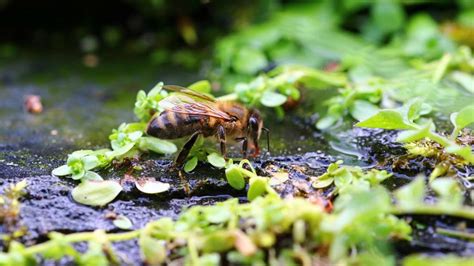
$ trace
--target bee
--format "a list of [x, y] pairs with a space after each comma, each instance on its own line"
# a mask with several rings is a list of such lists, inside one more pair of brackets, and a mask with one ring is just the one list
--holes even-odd
[[238, 142], [242, 142], [242, 154], [245, 159], [249, 151], [252, 157], [257, 157], [260, 151], [258, 141], [263, 130], [267, 133], [267, 144], [269, 149], [269, 130], [263, 127], [263, 120], [258, 110], [254, 109], [248, 109], [239, 103], [230, 101], [219, 101], [207, 95], [180, 86], [172, 85], [167, 85], [162, 88], [175, 92], [160, 102], [160, 106], [164, 108], [164, 111], [152, 117], [147, 126], [146, 133], [151, 136], [163, 139], [175, 139], [190, 136], [178, 155], [175, 161], [175, 165], [179, 167], [183, 165], [192, 147], [195, 143], [199, 136], [208, 137], [215, 137], [220, 145], [220, 152], [226, 158], [226, 144], [227, 140], [232, 140]]

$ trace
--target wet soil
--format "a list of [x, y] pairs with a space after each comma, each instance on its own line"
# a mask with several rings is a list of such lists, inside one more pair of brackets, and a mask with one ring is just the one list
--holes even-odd
[[[136, 93], [140, 89], [149, 90], [158, 80], [170, 84], [187, 84], [199, 79], [198, 75], [175, 69], [160, 69], [141, 60], [129, 60], [127, 64], [116, 62], [104, 63], [93, 69], [82, 66], [78, 57], [73, 60], [60, 59], [45, 61], [41, 58], [37, 60], [17, 60], [0, 64], [0, 189], [26, 178], [28, 184], [21, 208], [20, 223], [28, 228], [28, 233], [20, 240], [29, 245], [47, 240], [47, 232], [71, 233], [103, 229], [109, 232], [119, 231], [106, 216], [109, 212], [125, 215], [133, 222], [133, 228], [140, 228], [148, 222], [161, 217], [176, 217], [182, 209], [195, 205], [207, 205], [233, 197], [238, 197], [245, 201], [245, 191], [234, 190], [225, 182], [223, 172], [206, 164], [200, 164], [196, 170], [185, 177], [191, 192], [186, 192], [183, 180], [169, 168], [172, 158], [147, 154], [139, 161], [143, 169], [136, 176], [151, 177], [172, 184], [172, 189], [160, 195], [143, 195], [130, 183], [125, 183], [123, 192], [111, 203], [104, 207], [91, 207], [78, 204], [71, 199], [70, 191], [77, 183], [69, 179], [50, 176], [52, 169], [64, 163], [68, 153], [78, 149], [92, 149], [108, 147], [108, 139], [111, 129], [126, 121], [133, 121], [132, 111]], [[388, 188], [393, 189], [408, 182], [419, 172], [429, 174], [430, 170], [417, 158], [411, 160], [409, 170], [396, 168], [382, 163], [387, 158], [402, 155], [406, 152], [401, 145], [395, 142], [396, 133], [380, 130], [371, 130], [342, 126], [326, 135], [314, 129], [314, 118], [306, 117], [294, 113], [287, 115], [283, 121], [272, 121], [271, 114], [267, 114], [266, 124], [271, 130], [271, 153], [265, 153], [254, 161], [260, 175], [271, 175], [272, 169], [282, 169], [289, 174], [289, 180], [276, 189], [284, 196], [319, 194], [309, 184], [310, 177], [322, 174], [330, 163], [342, 159], [346, 164], [385, 169], [394, 173], [394, 177], [386, 182]], [[452, 252], [462, 255], [474, 255], [474, 243], [437, 234], [433, 228], [440, 226], [446, 228], [455, 227], [460, 221], [447, 217], [405, 217], [415, 223], [423, 224], [415, 232], [413, 241], [397, 243], [396, 249], [401, 256], [420, 251], [428, 253]], [[135, 241], [113, 244], [125, 261], [138, 264], [138, 249]], [[44, 108], [43, 113], [35, 115], [27, 113], [23, 108], [23, 101], [26, 94], [35, 94], [41, 96]], [[106, 178], [123, 179], [124, 169], [109, 169], [101, 173]], [[473, 167], [464, 169], [464, 176], [473, 175]], [[232, 147], [229, 152], [237, 156], [239, 147]], [[470, 183], [465, 183], [465, 190], [471, 189]], [[0, 232], [4, 232], [6, 228], [0, 227]], [[471, 222], [467, 228], [474, 228]], [[68, 264], [66, 259], [60, 264]]]

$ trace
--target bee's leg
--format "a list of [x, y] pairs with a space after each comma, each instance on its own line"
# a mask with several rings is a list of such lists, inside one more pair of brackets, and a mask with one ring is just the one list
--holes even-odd
[[226, 158], [226, 143], [225, 128], [221, 125], [219, 125], [217, 131], [217, 137], [220, 143], [220, 150], [223, 157]]
[[247, 150], [248, 142], [247, 138], [245, 138], [242, 144], [242, 150], [243, 158], [246, 159], [247, 159]]
[[184, 145], [181, 150], [176, 159], [174, 165], [174, 167], [179, 168], [184, 164], [184, 160], [185, 161], [197, 139], [201, 133], [200, 131], [196, 131], [189, 139]]

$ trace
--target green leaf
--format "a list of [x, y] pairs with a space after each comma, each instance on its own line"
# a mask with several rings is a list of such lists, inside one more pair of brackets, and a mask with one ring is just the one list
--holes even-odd
[[57, 176], [64, 176], [69, 175], [71, 174], [71, 170], [69, 166], [67, 165], [63, 165], [58, 167], [54, 169], [53, 168], [52, 175]]
[[77, 169], [79, 170], [72, 173], [71, 177], [73, 180], [78, 180], [82, 179], [85, 175], [86, 174], [86, 170], [83, 168], [79, 168], [81, 169]]
[[331, 115], [327, 115], [318, 120], [316, 127], [321, 130], [327, 129], [328, 128], [335, 124], [340, 118], [340, 116]]
[[137, 188], [138, 189], [142, 192], [148, 194], [155, 194], [164, 192], [170, 189], [170, 184], [154, 180], [155, 179], [149, 179], [144, 181], [142, 180], [138, 181], [134, 181]]
[[226, 163], [225, 159], [220, 155], [214, 152], [207, 156], [207, 161], [212, 165], [217, 168], [221, 168], [225, 167]]
[[411, 100], [405, 104], [399, 110], [403, 113], [406, 120], [412, 122], [419, 118], [420, 116], [425, 115], [431, 112], [432, 108], [429, 104], [423, 103], [422, 99], [418, 98], [414, 98], [416, 99]]
[[260, 100], [260, 101], [264, 106], [271, 107], [276, 107], [281, 105], [285, 103], [287, 99], [287, 97], [286, 96], [279, 93], [267, 90], [267, 91], [264, 92]]
[[[216, 253], [209, 253], [207, 254], [201, 255], [198, 259], [196, 263], [196, 265], [209, 266], [214, 266], [221, 265], [221, 259], [220, 254]], [[225, 244], [227, 244], [226, 242]]]
[[386, 109], [380, 111], [376, 114], [367, 119], [356, 124], [355, 126], [362, 127], [372, 128], [393, 129], [415, 129], [415, 126], [404, 119], [404, 118], [400, 112], [395, 110]]
[[166, 241], [156, 239], [148, 235], [149, 234], [142, 233], [140, 236], [138, 243], [139, 243], [141, 256], [143, 260], [149, 265], [160, 265], [165, 262], [167, 257], [167, 253], [165, 245], [166, 245]]
[[457, 112], [458, 113], [453, 113], [450, 118], [453, 125], [459, 130], [463, 129], [464, 128], [473, 123], [474, 123], [474, 105], [470, 105]]
[[149, 91], [147, 96], [152, 99], [160, 95], [161, 92], [164, 84], [163, 82], [159, 82]]
[[85, 181], [80, 184], [72, 190], [72, 195], [73, 199], [77, 202], [85, 205], [96, 206], [102, 206], [110, 202], [115, 199], [117, 195], [122, 191], [122, 187], [119, 183], [115, 181], [108, 180], [106, 181]]
[[139, 148], [142, 150], [150, 150], [157, 153], [164, 154], [172, 154], [176, 152], [177, 148], [175, 144], [169, 141], [163, 140], [157, 138], [151, 137], [142, 137], [140, 140], [139, 144]]
[[198, 163], [198, 157], [196, 156], [194, 156], [186, 162], [184, 166], [184, 171], [187, 173], [189, 173], [195, 169]]
[[93, 155], [89, 155], [82, 158], [82, 160], [84, 165], [84, 169], [86, 170], [90, 170], [98, 166], [100, 163], [97, 157], [98, 156]]
[[363, 100], [355, 100], [353, 104], [350, 108], [350, 112], [352, 117], [359, 121], [362, 121], [376, 114], [380, 109], [375, 105], [367, 101]]
[[259, 177], [257, 178], [253, 178], [250, 180], [250, 184], [249, 189], [247, 193], [247, 197], [249, 201], [251, 201], [262, 195], [266, 192], [267, 186], [267, 181], [263, 178]]
[[104, 254], [103, 245], [104, 244], [94, 241], [89, 241], [88, 244], [88, 248], [87, 252], [81, 255], [76, 262], [79, 266], [93, 265], [96, 266], [108, 266], [109, 262], [106, 255]]
[[[467, 92], [474, 94], [474, 75], [459, 71], [453, 71], [450, 75], [450, 79], [456, 82], [462, 86]], [[474, 15], [474, 11], [473, 9], [473, 13]]]
[[441, 256], [428, 256], [424, 254], [414, 254], [416, 255], [411, 255], [404, 258], [402, 266], [427, 266], [425, 265], [434, 266], [472, 266], [473, 262], [473, 257], [461, 257], [454, 255], [448, 254], [444, 254]]
[[351, 184], [354, 178], [354, 177], [350, 171], [346, 168], [340, 168], [334, 174], [334, 180], [335, 186], [341, 189], [342, 188]]
[[116, 227], [124, 230], [128, 230], [128, 229], [132, 228], [133, 225], [130, 219], [127, 217], [123, 215], [118, 215], [113, 221], [113, 223]]
[[133, 131], [135, 132], [131, 132], [127, 134], [127, 136], [132, 142], [138, 140], [143, 134], [143, 132], [141, 131]]
[[44, 257], [49, 259], [58, 260], [65, 256], [71, 256], [73, 257], [79, 255], [79, 254], [64, 237], [64, 235], [56, 232], [52, 232], [48, 234], [50, 240], [51, 238], [50, 243], [53, 243], [48, 249], [41, 253]]
[[[235, 241], [235, 237], [232, 231], [227, 231], [221, 230], [223, 231], [219, 231], [211, 232], [205, 235], [202, 240], [202, 244], [200, 245], [200, 249], [202, 249], [204, 253], [219, 252], [224, 252], [232, 248]], [[221, 265], [219, 264], [206, 264], [209, 265]], [[201, 261], [198, 265], [203, 265]]]
[[448, 147], [445, 148], [446, 152], [458, 155], [465, 159], [467, 161], [472, 164], [474, 164], [474, 154], [469, 146], [461, 146], [454, 143], [450, 143]]
[[398, 135], [397, 140], [399, 142], [406, 142], [404, 143], [412, 142], [423, 139], [429, 136], [429, 132], [433, 124], [431, 121], [419, 129], [413, 130], [409, 130], [403, 131]]
[[86, 172], [83, 178], [87, 180], [94, 181], [102, 181], [103, 179], [100, 175], [92, 171], [86, 171]]
[[238, 73], [247, 74], [254, 74], [262, 69], [267, 66], [268, 62], [265, 55], [259, 50], [247, 47], [242, 47], [235, 56], [232, 62], [232, 66], [234, 70]]
[[226, 169], [225, 172], [228, 183], [234, 188], [238, 190], [240, 190], [244, 188], [245, 186], [245, 180], [243, 176], [238, 167], [239, 166], [233, 165], [232, 165]]
[[397, 1], [376, 1], [372, 7], [371, 14], [374, 22], [382, 32], [387, 33], [391, 33], [398, 30], [403, 26], [405, 19], [405, 14], [401, 4], [397, 3]]
[[329, 186], [334, 182], [334, 178], [316, 178], [318, 179], [313, 179], [312, 185], [313, 187], [318, 189], [320, 188], [324, 188]]
[[114, 141], [110, 142], [112, 143], [113, 151], [109, 154], [113, 157], [117, 157], [127, 153], [128, 152], [135, 146], [135, 143], [129, 143], [123, 146], [115, 145], [114, 146]]
[[228, 206], [222, 206], [216, 205], [206, 210], [205, 214], [208, 221], [215, 224], [223, 223], [231, 219], [232, 215], [232, 214], [231, 210], [226, 207]]
[[409, 184], [403, 186], [395, 191], [394, 194], [396, 198], [398, 203], [402, 208], [409, 209], [416, 207], [423, 203], [424, 198], [425, 194], [425, 190], [424, 177], [419, 176]]
[[450, 62], [452, 58], [452, 55], [450, 54], [444, 54], [442, 58], [440, 59], [434, 72], [433, 75], [432, 79], [433, 83], [437, 83], [442, 79], [446, 72]]
[[189, 89], [203, 93], [210, 93], [211, 91], [211, 83], [207, 80], [203, 80], [195, 82], [187, 87], [189, 88]]
[[433, 180], [430, 184], [431, 187], [439, 196], [438, 204], [442, 205], [443, 207], [453, 209], [461, 207], [463, 199], [462, 192], [458, 185], [457, 181], [451, 178], [440, 178]]

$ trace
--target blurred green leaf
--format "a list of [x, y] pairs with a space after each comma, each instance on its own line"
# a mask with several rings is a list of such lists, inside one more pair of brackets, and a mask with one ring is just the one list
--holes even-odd
[[375, 105], [367, 101], [363, 100], [355, 100], [353, 104], [350, 109], [351, 116], [355, 118], [356, 120], [361, 121], [362, 121], [372, 116], [378, 112], [379, 110], [378, 106]]
[[395, 191], [394, 194], [396, 198], [399, 205], [405, 209], [411, 209], [415, 207], [420, 206], [423, 202], [425, 194], [425, 182], [423, 176], [417, 176], [412, 182], [408, 184], [403, 186]]
[[405, 120], [401, 113], [399, 111], [386, 109], [387, 110], [382, 110], [367, 119], [360, 122], [354, 125], [360, 127], [375, 128], [392, 129], [413, 129], [415, 128], [412, 124]]
[[287, 98], [287, 97], [283, 95], [276, 92], [269, 91], [265, 91], [263, 94], [261, 99], [260, 100], [261, 103], [265, 106], [270, 107], [274, 107], [279, 106], [286, 102]]
[[260, 50], [248, 47], [241, 47], [236, 54], [232, 62], [232, 66], [234, 70], [240, 73], [249, 74], [254, 74], [266, 67], [268, 63], [266, 57]]
[[267, 182], [265, 179], [261, 178], [253, 178], [250, 180], [249, 189], [247, 195], [248, 200], [251, 201], [262, 195], [266, 192], [267, 186]]
[[383, 33], [391, 33], [401, 29], [404, 23], [405, 19], [405, 13], [400, 3], [396, 0], [378, 0], [372, 5], [371, 14], [373, 21], [377, 26]]
[[244, 188], [245, 186], [245, 180], [238, 167], [239, 166], [233, 165], [232, 165], [226, 169], [225, 172], [228, 183], [234, 188], [238, 190], [240, 190]]
[[226, 164], [226, 163], [225, 159], [222, 156], [217, 153], [213, 152], [207, 156], [207, 161], [212, 165], [217, 168], [224, 168]]
[[130, 219], [127, 217], [123, 215], [119, 215], [113, 220], [113, 224], [118, 228], [125, 230], [131, 229], [133, 225]]

